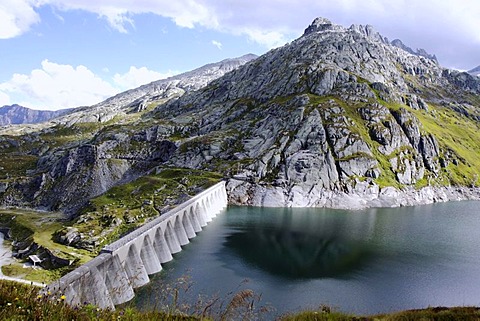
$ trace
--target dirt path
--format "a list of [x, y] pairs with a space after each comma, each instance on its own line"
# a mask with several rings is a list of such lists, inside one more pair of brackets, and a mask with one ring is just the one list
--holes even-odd
[[15, 261], [12, 257], [12, 253], [10, 248], [9, 247], [4, 245], [4, 236], [1, 232], [0, 235], [0, 279], [14, 281], [26, 284], [35, 285], [35, 286], [44, 287], [45, 285], [46, 284], [39, 283], [17, 278], [9, 277], [2, 274], [1, 267], [3, 266], [15, 262]]

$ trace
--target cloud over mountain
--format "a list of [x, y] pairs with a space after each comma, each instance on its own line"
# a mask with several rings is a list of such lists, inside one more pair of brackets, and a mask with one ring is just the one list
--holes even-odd
[[45, 59], [41, 64], [41, 68], [35, 69], [29, 74], [14, 74], [10, 80], [0, 84], [0, 105], [6, 105], [12, 102], [18, 102], [22, 105], [35, 108], [54, 109], [76, 107], [84, 105], [91, 105], [99, 102], [122, 91], [140, 86], [149, 82], [171, 76], [174, 72], [164, 74], [150, 70], [145, 67], [138, 68], [133, 66], [124, 74], [117, 73], [109, 80], [96, 74], [84, 65], [74, 66], [56, 63]]
[[164, 1], [140, 0], [135, 2], [110, 0], [99, 1], [81, 0], [70, 1], [64, 0], [5, 0], [0, 9], [0, 38], [8, 38], [15, 37], [29, 30], [32, 25], [39, 22], [41, 18], [37, 12], [40, 7], [49, 5], [60, 11], [81, 10], [93, 13], [106, 20], [112, 27], [120, 32], [127, 32], [134, 27], [138, 15], [147, 13], [171, 19], [178, 27], [193, 28], [198, 26], [235, 35], [245, 36], [270, 48], [278, 46], [300, 35], [306, 22], [319, 15], [324, 16], [344, 25], [355, 23], [370, 23], [388, 37], [404, 39], [411, 47], [424, 47], [430, 52], [438, 54], [440, 61], [448, 66], [461, 68], [463, 64], [472, 65], [473, 61], [464, 62], [457, 58], [459, 50], [470, 57], [479, 56], [480, 36], [478, 30], [480, 26], [480, 3], [476, 0], [466, 0], [454, 2], [445, 0], [430, 0], [411, 2], [404, 0], [340, 0], [335, 2], [329, 1], [305, 0], [294, 2], [273, 0], [257, 1], [250, 0], [236, 1], [192, 0]]

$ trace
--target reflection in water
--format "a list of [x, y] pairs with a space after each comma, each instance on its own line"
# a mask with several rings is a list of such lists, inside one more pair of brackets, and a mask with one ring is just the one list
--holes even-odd
[[[218, 294], [222, 296], [235, 289], [245, 279], [249, 279], [248, 287], [258, 293], [280, 313], [308, 308], [315, 308], [322, 304], [330, 305], [348, 313], [371, 314], [433, 306], [478, 305], [480, 301], [480, 246], [480, 202], [455, 202], [446, 204], [392, 209], [372, 209], [354, 212], [319, 209], [280, 209], [237, 207], [229, 207], [225, 213], [219, 215], [170, 262], [163, 265], [164, 270], [152, 281], [161, 284], [170, 282], [183, 275], [186, 269], [191, 269], [190, 275], [195, 285], [191, 290], [192, 297], [199, 294], [206, 295]], [[155, 290], [140, 289], [136, 300], [140, 306], [155, 306]]]
[[[258, 228], [253, 231], [245, 229], [234, 233], [226, 237], [224, 252], [229, 252], [233, 250], [240, 258], [257, 267], [269, 273], [286, 277], [297, 278], [339, 277], [343, 274], [360, 268], [369, 255], [368, 247], [361, 243], [332, 237], [326, 238], [322, 237], [321, 232], [318, 236], [289, 231], [285, 229], [274, 230], [276, 229]], [[223, 251], [219, 255], [226, 255]]]
[[[251, 213], [249, 219], [239, 226], [238, 219], [235, 215], [229, 216], [230, 225], [236, 227], [232, 233], [225, 238], [224, 247], [220, 255], [227, 255], [233, 251], [239, 258], [258, 268], [272, 274], [290, 278], [348, 277], [348, 273], [361, 269], [372, 256], [372, 249], [366, 240], [370, 237], [372, 221], [368, 215], [361, 216], [359, 220], [343, 220], [333, 216], [317, 215], [312, 216], [310, 212], [292, 214], [292, 209], [264, 209], [264, 218], [268, 220], [268, 215], [274, 214], [275, 220], [259, 222], [258, 214]], [[252, 210], [246, 207], [246, 211]]]

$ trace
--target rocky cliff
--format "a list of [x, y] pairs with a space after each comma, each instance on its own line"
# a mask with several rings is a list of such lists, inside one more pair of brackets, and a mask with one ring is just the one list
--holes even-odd
[[19, 136], [2, 135], [0, 145], [4, 156], [22, 167], [13, 172], [5, 170], [0, 193], [3, 205], [18, 205], [57, 209], [75, 213], [91, 198], [115, 186], [146, 174], [160, 172], [165, 168], [186, 168], [221, 173], [228, 182], [230, 203], [264, 206], [323, 206], [341, 208], [361, 208], [369, 206], [399, 206], [478, 197], [480, 163], [479, 156], [480, 79], [469, 74], [442, 68], [433, 56], [421, 50], [413, 51], [398, 41], [390, 42], [369, 26], [354, 25], [348, 28], [337, 25], [324, 18], [317, 18], [300, 38], [253, 60], [249, 56], [232, 66], [230, 61], [220, 63], [224, 71], [216, 73], [218, 65], [210, 69], [215, 76], [204, 80], [196, 73], [154, 83], [112, 98], [98, 105], [68, 115], [40, 131], [33, 130]]
[[145, 119], [141, 116], [157, 105], [203, 87], [213, 80], [235, 69], [256, 57], [251, 54], [210, 64], [189, 72], [154, 82], [120, 94], [94, 106], [77, 108], [65, 115], [39, 125], [10, 127], [0, 130], [0, 194], [2, 206], [32, 207], [49, 210], [61, 210], [69, 214], [74, 214], [86, 204], [90, 198], [101, 194], [116, 185], [129, 182], [147, 173], [170, 158], [177, 146], [175, 142], [176, 128], [163, 121]]
[[[224, 168], [230, 177], [229, 184], [231, 201], [235, 203], [268, 206], [322, 206], [348, 208], [405, 205], [460, 198], [466, 191], [453, 191], [450, 186], [475, 186], [478, 182], [478, 162], [473, 151], [479, 151], [474, 132], [478, 126], [480, 81], [471, 75], [442, 68], [433, 56], [415, 53], [387, 40], [369, 26], [341, 27], [323, 18], [315, 20], [305, 31], [304, 35], [291, 43], [270, 52], [199, 91], [155, 108], [155, 117], [189, 121], [182, 131], [185, 136], [196, 137], [182, 145], [169, 161], [172, 165], [199, 168]], [[464, 129], [473, 136], [467, 138], [461, 133]]]

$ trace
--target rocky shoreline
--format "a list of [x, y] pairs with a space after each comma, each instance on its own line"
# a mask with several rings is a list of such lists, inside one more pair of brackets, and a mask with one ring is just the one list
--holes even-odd
[[356, 186], [347, 192], [339, 192], [327, 190], [316, 191], [316, 193], [304, 191], [299, 187], [294, 187], [288, 190], [281, 187], [269, 186], [244, 182], [239, 180], [231, 179], [227, 185], [227, 191], [229, 195], [229, 205], [240, 205], [270, 207], [323, 207], [335, 209], [356, 210], [361, 210], [369, 208], [395, 207], [425, 205], [440, 202], [475, 200], [480, 200], [480, 188], [458, 187], [435, 187], [429, 186], [419, 189], [412, 187], [406, 187], [400, 190], [394, 187], [379, 188], [378, 185], [371, 185], [365, 182], [357, 182]]

